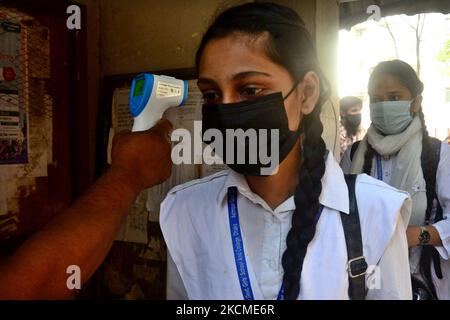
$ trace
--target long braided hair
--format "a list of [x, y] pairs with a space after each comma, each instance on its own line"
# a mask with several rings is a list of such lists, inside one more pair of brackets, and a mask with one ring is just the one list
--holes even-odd
[[326, 146], [321, 136], [323, 129], [320, 117], [322, 103], [329, 97], [329, 85], [319, 66], [315, 48], [303, 21], [296, 12], [287, 7], [271, 3], [247, 3], [227, 10], [220, 14], [209, 28], [202, 39], [196, 57], [196, 63], [198, 68], [201, 56], [206, 45], [210, 40], [223, 38], [235, 32], [241, 33], [253, 39], [257, 39], [264, 35], [270, 35], [264, 44], [265, 53], [271, 60], [287, 69], [296, 83], [300, 82], [308, 71], [314, 71], [320, 79], [320, 98], [313, 112], [303, 118], [301, 125], [301, 130], [304, 134], [303, 146], [301, 150], [300, 158], [303, 162], [299, 170], [299, 183], [296, 188], [294, 196], [296, 207], [292, 217], [292, 227], [288, 233], [286, 241], [287, 248], [282, 257], [282, 264], [284, 271], [283, 283], [285, 299], [296, 300], [300, 291], [300, 281], [302, 268], [308, 245], [314, 236], [317, 222], [316, 217], [319, 207], [319, 198], [322, 189], [321, 180], [325, 170], [325, 162]]
[[[428, 131], [425, 122], [425, 117], [421, 106], [417, 114], [420, 119], [422, 126], [422, 151], [421, 155], [422, 169], [426, 187], [427, 207], [425, 217], [425, 223], [429, 225], [436, 192], [435, 188], [436, 184], [436, 162], [432, 160], [433, 152]], [[369, 80], [369, 88], [380, 74], [387, 74], [394, 77], [404, 86], [408, 89], [414, 98], [423, 93], [424, 86], [414, 70], [410, 65], [400, 60], [393, 60], [379, 63], [375, 68], [372, 73]], [[435, 296], [435, 289], [432, 280], [430, 265], [433, 253], [430, 247], [423, 247], [420, 262], [420, 271]], [[373, 159], [376, 152], [368, 142], [368, 147], [365, 154], [363, 172], [369, 175], [371, 174]]]

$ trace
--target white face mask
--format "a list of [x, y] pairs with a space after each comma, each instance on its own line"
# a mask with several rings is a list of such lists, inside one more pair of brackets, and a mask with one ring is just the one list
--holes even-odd
[[397, 134], [402, 132], [409, 126], [413, 119], [411, 115], [410, 109], [412, 101], [380, 101], [382, 102], [370, 103], [370, 117], [373, 124], [377, 130], [386, 135], [392, 135]]

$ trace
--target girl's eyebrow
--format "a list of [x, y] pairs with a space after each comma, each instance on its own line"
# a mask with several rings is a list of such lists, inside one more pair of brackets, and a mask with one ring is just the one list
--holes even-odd
[[249, 77], [260, 76], [268, 77], [272, 77], [273, 76], [268, 73], [257, 71], [244, 71], [246, 72], [241, 72], [234, 75], [233, 75], [232, 79], [235, 80], [241, 80]]
[[199, 78], [197, 81], [197, 86], [201, 84], [210, 84], [214, 85], [217, 83], [213, 80], [208, 78]]
[[[240, 72], [232, 76], [232, 80], [242, 80], [246, 78], [257, 76], [272, 77], [272, 75], [268, 73], [257, 71], [243, 71], [245, 72]], [[216, 81], [212, 79], [208, 78], [199, 78], [197, 82], [197, 85], [202, 84], [209, 84], [216, 85]]]

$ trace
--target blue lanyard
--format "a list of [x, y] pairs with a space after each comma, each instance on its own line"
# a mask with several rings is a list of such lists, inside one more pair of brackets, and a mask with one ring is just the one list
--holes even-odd
[[381, 156], [377, 154], [376, 157], [376, 163], [377, 175], [377, 179], [383, 181], [382, 164], [381, 160]]
[[[228, 187], [228, 207], [230, 230], [232, 241], [235, 261], [241, 289], [244, 300], [254, 300], [254, 297], [252, 289], [246, 261], [242, 237], [240, 227], [239, 216], [237, 204], [237, 187]], [[282, 285], [277, 297], [277, 300], [284, 300], [284, 288]], [[323, 206], [321, 204], [317, 217], [317, 221], [318, 221], [323, 210]]]

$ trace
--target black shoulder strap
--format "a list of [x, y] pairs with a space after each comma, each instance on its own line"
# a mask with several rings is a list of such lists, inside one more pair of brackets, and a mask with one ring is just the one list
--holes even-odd
[[348, 262], [347, 270], [349, 275], [349, 296], [351, 300], [364, 300], [366, 297], [366, 281], [365, 277], [368, 266], [365, 258], [363, 255], [363, 248], [359, 215], [356, 199], [355, 190], [356, 179], [357, 175], [345, 175], [345, 179], [349, 190], [349, 195], [350, 213], [348, 214], [341, 212], [341, 218], [343, 226], [346, 244], [347, 248]]
[[[428, 181], [431, 181], [432, 183], [436, 183], [436, 178], [438, 165], [439, 165], [442, 142], [434, 137], [429, 137], [429, 142], [431, 150], [430, 149], [429, 155], [422, 151], [421, 158], [421, 164], [422, 168], [425, 168], [431, 166], [432, 170], [431, 171], [432, 177], [424, 177], [429, 172], [423, 169], [424, 178]], [[441, 204], [440, 204], [436, 193], [434, 191], [433, 197], [437, 202], [437, 209], [435, 217], [434, 222], [437, 222], [443, 219], [443, 210]], [[426, 219], [429, 220], [431, 215], [431, 208], [427, 208]], [[429, 158], [431, 163], [426, 163], [426, 159], [427, 155]]]
[[[434, 269], [436, 275], [439, 280], [443, 278], [440, 255], [436, 249], [436, 248], [430, 246], [426, 246], [422, 248], [420, 260], [420, 267], [424, 278], [432, 292], [436, 297], [436, 290], [432, 279], [431, 270], [431, 261], [433, 261]], [[434, 137], [429, 137], [430, 149], [431, 147], [429, 158], [431, 163], [426, 163], [425, 158], [427, 155], [423, 151], [421, 157], [421, 162], [422, 168], [432, 165], [432, 174], [431, 181], [435, 184], [438, 165], [439, 165], [442, 142]], [[433, 223], [437, 222], [443, 219], [443, 209], [435, 192], [432, 196], [437, 202], [437, 208]], [[431, 212], [432, 208], [427, 208], [426, 219], [429, 220], [431, 216]], [[423, 170], [424, 176], [428, 171]]]
[[350, 159], [352, 162], [353, 158], [353, 157], [361, 141], [357, 141], [351, 145], [350, 155]]

